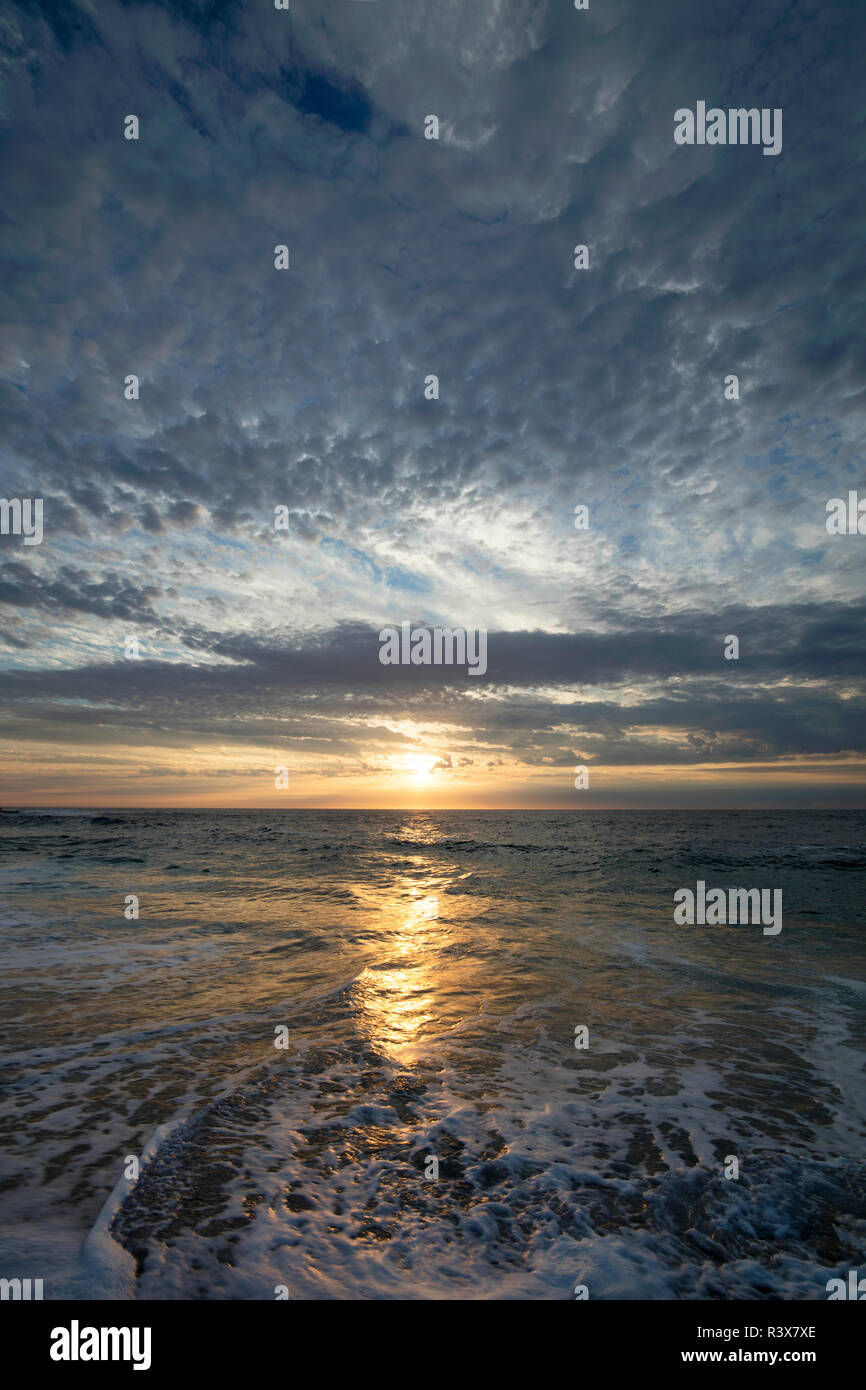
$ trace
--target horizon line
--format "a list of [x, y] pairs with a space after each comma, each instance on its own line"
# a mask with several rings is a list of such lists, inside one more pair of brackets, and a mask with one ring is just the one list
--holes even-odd
[[0, 815], [39, 810], [72, 811], [110, 810], [114, 811], [207, 812], [231, 811], [282, 814], [298, 811], [404, 814], [542, 813], [583, 814], [597, 812], [651, 813], [662, 812], [717, 813], [772, 812], [799, 814], [822, 812], [866, 812], [866, 804], [859, 806], [842, 805], [834, 806], [811, 805], [797, 806], [628, 806], [559, 807], [555, 806], [452, 807], [432, 806], [427, 807], [303, 806], [281, 807], [259, 806], [193, 806], [105, 804], [79, 805], [38, 804], [0, 807]]

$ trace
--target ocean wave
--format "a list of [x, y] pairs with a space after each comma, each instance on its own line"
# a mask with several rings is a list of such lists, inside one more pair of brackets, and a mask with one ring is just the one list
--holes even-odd
[[[631, 1161], [614, 1158], [616, 1134], [599, 1128], [585, 1108], [572, 1103], [515, 1109], [473, 1103], [439, 1076], [397, 1069], [386, 1056], [359, 1048], [311, 1051], [282, 1072], [274, 1068], [217, 1100], [167, 1137], [113, 1217], [110, 1236], [137, 1260], [139, 1297], [273, 1297], [274, 1286], [285, 1283], [294, 1297], [444, 1298], [573, 1297], [575, 1284], [586, 1284], [592, 1298], [824, 1299], [826, 1280], [858, 1260], [866, 1203], [863, 1165], [758, 1149], [744, 1150], [739, 1181], [725, 1180], [720, 1163], [710, 1167], [672, 1134], [663, 1158], [648, 1128], [643, 1148], [634, 1149], [635, 1127], [624, 1114], [620, 1122], [622, 1153], [631, 1142]], [[611, 1151], [602, 1162], [591, 1141]]]

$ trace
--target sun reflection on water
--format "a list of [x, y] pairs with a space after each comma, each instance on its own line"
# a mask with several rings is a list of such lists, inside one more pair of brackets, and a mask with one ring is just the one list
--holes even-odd
[[439, 984], [437, 963], [443, 940], [439, 919], [439, 897], [424, 887], [404, 881], [402, 893], [381, 905], [383, 958], [381, 965], [367, 966], [356, 979], [354, 997], [362, 1028], [372, 1045], [402, 1064], [412, 1060], [432, 1025], [437, 1021], [436, 997]]

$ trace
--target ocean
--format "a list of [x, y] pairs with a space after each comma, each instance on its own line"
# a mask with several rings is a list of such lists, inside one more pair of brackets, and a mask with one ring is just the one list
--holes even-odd
[[[57, 811], [0, 815], [3, 1083], [0, 1111], [0, 1276], [43, 1278], [45, 1297], [200, 1299], [826, 1299], [826, 1281], [863, 1265], [866, 1254], [866, 1026], [863, 935], [866, 912], [866, 814], [778, 812]], [[676, 925], [673, 893], [697, 884], [782, 891], [783, 930], [770, 936], [758, 925]]]

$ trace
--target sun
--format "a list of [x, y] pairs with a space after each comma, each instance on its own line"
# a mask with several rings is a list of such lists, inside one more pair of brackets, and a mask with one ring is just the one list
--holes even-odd
[[434, 756], [422, 754], [410, 754], [405, 756], [405, 763], [406, 769], [414, 782], [425, 782], [429, 780], [432, 774], [432, 770], [436, 760]]

